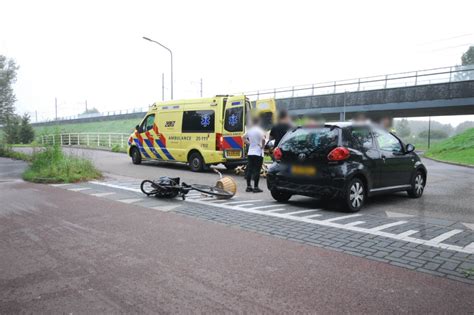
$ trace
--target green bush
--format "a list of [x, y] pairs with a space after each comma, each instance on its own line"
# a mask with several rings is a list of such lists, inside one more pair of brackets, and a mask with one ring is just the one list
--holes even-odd
[[127, 152], [127, 149], [123, 148], [118, 144], [115, 144], [112, 148], [112, 152], [120, 153]]
[[30, 166], [23, 175], [23, 178], [28, 181], [36, 182], [59, 183], [67, 183], [93, 179], [101, 177], [101, 173], [96, 169], [92, 163], [88, 160], [64, 154], [59, 146], [48, 146], [43, 150], [33, 155], [31, 160], [32, 162]]
[[0, 157], [3, 157], [10, 158], [18, 160], [31, 161], [32, 157], [32, 156], [22, 152], [13, 151], [11, 148], [11, 147], [4, 145], [0, 145]]

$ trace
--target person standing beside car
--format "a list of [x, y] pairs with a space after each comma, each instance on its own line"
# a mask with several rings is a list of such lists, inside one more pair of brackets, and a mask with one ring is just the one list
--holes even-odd
[[[258, 193], [263, 191], [258, 187], [260, 175], [260, 171], [263, 163], [264, 152], [265, 138], [265, 134], [264, 130], [260, 126], [260, 122], [259, 118], [255, 117], [252, 121], [252, 127], [245, 133], [244, 138], [245, 143], [249, 146], [247, 158], [248, 159], [246, 171], [246, 175], [247, 185], [246, 192], [251, 192]], [[251, 183], [252, 179], [254, 181], [254, 185], [252, 189]]]
[[270, 132], [270, 136], [269, 141], [274, 140], [274, 144], [273, 147], [277, 147], [283, 137], [288, 131], [288, 130], [292, 128], [292, 122], [290, 117], [287, 111], [285, 110], [281, 110], [278, 114], [278, 120], [277, 124], [273, 126]]

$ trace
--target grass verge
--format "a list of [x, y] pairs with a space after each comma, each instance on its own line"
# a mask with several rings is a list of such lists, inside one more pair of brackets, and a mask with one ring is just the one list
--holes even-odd
[[474, 166], [474, 128], [467, 130], [464, 132], [453, 137], [449, 138], [434, 145], [427, 151], [425, 152], [425, 156], [432, 158], [436, 160], [450, 162], [467, 165]]
[[11, 150], [11, 148], [5, 147], [0, 147], [0, 156], [28, 161], [30, 164], [23, 175], [23, 180], [40, 183], [68, 183], [96, 179], [102, 176], [101, 172], [97, 170], [91, 161], [81, 158], [64, 154], [60, 146], [48, 146], [43, 149], [35, 152], [32, 155]]

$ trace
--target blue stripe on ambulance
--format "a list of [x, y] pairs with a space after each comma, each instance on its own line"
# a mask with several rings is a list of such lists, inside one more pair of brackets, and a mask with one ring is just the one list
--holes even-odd
[[162, 159], [161, 155], [157, 152], [149, 139], [144, 139], [145, 142], [148, 147], [153, 154], [155, 154], [155, 155], [158, 159]]
[[224, 140], [233, 148], [237, 149], [241, 149], [242, 147], [236, 142], [235, 141], [232, 137], [224, 137]]
[[135, 138], [136, 139], [133, 139], [135, 143], [139, 149], [142, 154], [147, 158], [151, 158], [148, 153], [144, 150], [143, 146], [141, 145], [139, 140]]
[[171, 160], [176, 160], [173, 157], [166, 148], [162, 142], [162, 141], [157, 139], [156, 141], [160, 148], [167, 158]]

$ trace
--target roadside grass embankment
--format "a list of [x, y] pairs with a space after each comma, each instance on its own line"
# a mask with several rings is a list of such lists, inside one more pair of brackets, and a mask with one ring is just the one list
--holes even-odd
[[39, 183], [69, 183], [82, 181], [100, 178], [102, 176], [101, 172], [96, 169], [92, 162], [86, 159], [70, 155], [64, 154], [60, 146], [46, 146], [34, 151], [32, 155], [12, 150], [8, 147], [4, 147], [0, 149], [0, 156], [23, 160], [30, 162], [29, 166], [23, 174], [23, 180]]
[[427, 151], [425, 152], [425, 156], [436, 160], [460, 164], [474, 166], [474, 128], [471, 128], [462, 133], [435, 144]]
[[54, 124], [43, 126], [33, 126], [36, 134], [39, 135], [55, 134], [64, 133], [95, 133], [99, 132], [116, 133], [125, 133], [129, 134], [133, 131], [136, 125], [140, 123], [141, 119], [133, 118], [135, 119], [110, 120], [106, 120], [94, 122], [72, 123]]

